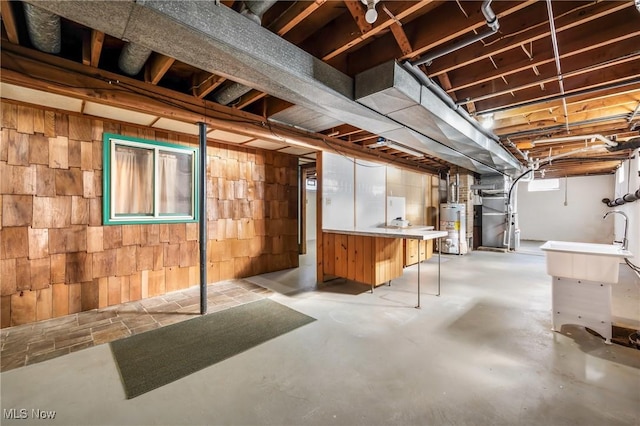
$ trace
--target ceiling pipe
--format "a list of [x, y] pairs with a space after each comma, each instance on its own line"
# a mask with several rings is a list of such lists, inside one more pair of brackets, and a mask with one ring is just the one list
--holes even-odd
[[[563, 77], [561, 69], [559, 52], [553, 13], [552, 9], [551, 0], [547, 0], [547, 8], [549, 20], [551, 38], [557, 72], [557, 76], [561, 96], [565, 93], [563, 81]], [[565, 120], [565, 128], [568, 133], [569, 130], [568, 109], [567, 107], [566, 98], [563, 97], [562, 100], [563, 109]]]
[[609, 147], [614, 147], [619, 144], [607, 138], [600, 134], [590, 134], [592, 135], [587, 135], [571, 136], [554, 138], [542, 139], [531, 142], [533, 146], [541, 144], [563, 142], [578, 141], [592, 139], [596, 139], [600, 141]]
[[[240, 14], [261, 25], [262, 17], [267, 10], [276, 3], [277, 0], [266, 0], [264, 1], [247, 1], [243, 2]], [[214, 94], [213, 99], [218, 103], [226, 106], [250, 91], [252, 88], [239, 83], [234, 83], [225, 87]]]
[[412, 65], [418, 66], [424, 64], [428, 66], [436, 59], [465, 47], [490, 36], [496, 33], [499, 28], [499, 23], [497, 18], [490, 6], [492, 1], [493, 0], [486, 0], [482, 3], [481, 10], [489, 27], [489, 28], [480, 33], [441, 49], [436, 50], [424, 56], [417, 60], [412, 62]]
[[122, 71], [131, 76], [135, 76], [139, 73], [153, 51], [136, 43], [130, 42], [126, 44], [121, 52], [118, 62], [119, 67]]
[[59, 16], [27, 3], [23, 3], [28, 33], [32, 44], [39, 50], [47, 53], [56, 54], [60, 53], [61, 49], [61, 22]]

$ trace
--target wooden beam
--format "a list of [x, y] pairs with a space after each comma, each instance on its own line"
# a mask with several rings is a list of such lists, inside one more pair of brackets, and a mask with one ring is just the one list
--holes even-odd
[[176, 59], [155, 52], [154, 53], [150, 61], [147, 61], [145, 68], [145, 81], [154, 85], [157, 85], [162, 78], [174, 63]]
[[402, 27], [398, 22], [395, 22], [389, 26], [395, 39], [401, 51], [403, 56], [410, 55], [413, 51], [413, 50], [405, 32]]
[[241, 96], [237, 102], [235, 103], [234, 108], [243, 109], [247, 106], [267, 96], [266, 92], [257, 91], [259, 90], [252, 89], [251, 91]]
[[2, 19], [7, 35], [9, 41], [14, 44], [20, 44], [19, 39], [17, 27], [15, 17], [12, 8], [11, 4], [16, 2], [5, 0], [0, 0], [0, 12]]
[[102, 49], [104, 43], [105, 35], [103, 32], [98, 31], [94, 29], [91, 34], [91, 43], [90, 66], [98, 68]]
[[365, 14], [366, 10], [364, 7], [362, 2], [358, 0], [345, 0], [344, 3], [354, 20], [361, 34], [365, 34], [372, 29], [373, 25], [367, 22], [366, 23]]
[[199, 99], [203, 99], [205, 97], [223, 83], [226, 79], [217, 75], [209, 73], [197, 73], [193, 75], [192, 82], [192, 92], [195, 97]]
[[269, 30], [281, 36], [286, 34], [314, 12], [327, 1], [325, 0], [316, 0], [314, 1], [301, 1], [293, 2], [291, 7], [268, 27]]
[[[354, 46], [388, 29], [396, 20], [390, 17], [385, 13], [380, 13], [378, 19], [371, 29], [364, 34], [336, 33], [335, 28], [328, 28], [315, 34], [308, 43], [320, 43], [325, 48], [324, 53], [321, 54], [324, 61], [328, 61], [345, 52]], [[387, 6], [397, 20], [401, 20], [413, 14], [431, 4], [433, 0], [422, 0], [413, 2], [388, 2]]]
[[87, 33], [83, 33], [82, 36], [82, 61], [83, 65], [89, 66], [91, 63], [91, 48], [90, 35]]
[[[516, 33], [511, 37], [502, 37], [481, 50], [475, 49], [462, 49], [455, 54], [447, 55], [434, 61], [430, 68], [430, 75], [435, 75], [495, 56], [513, 49], [518, 49], [521, 44], [528, 44], [537, 40], [549, 37], [549, 27], [545, 17], [546, 11], [542, 10], [539, 17], [534, 21], [537, 25], [531, 25], [531, 10], [525, 10], [519, 20], [528, 23], [521, 28], [530, 28], [520, 33]], [[590, 3], [586, 6], [575, 7], [573, 2], [558, 2], [553, 8], [572, 8], [572, 12], [563, 12], [563, 10], [556, 10], [556, 14], [564, 14], [555, 19], [556, 31], [559, 37], [562, 32], [575, 27], [606, 16], [615, 12], [627, 9], [626, 13], [636, 12], [628, 9], [633, 7], [632, 2], [606, 2]], [[545, 8], [544, 2], [535, 7]], [[501, 23], [501, 31], [505, 31]], [[498, 6], [500, 2], [494, 4]]]

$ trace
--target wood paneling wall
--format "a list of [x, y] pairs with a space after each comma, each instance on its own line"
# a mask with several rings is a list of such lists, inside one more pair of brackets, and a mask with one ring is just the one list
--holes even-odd
[[[104, 132], [196, 146], [196, 138], [148, 128], [143, 128], [10, 103], [3, 100], [0, 141], [0, 274], [2, 327], [17, 325], [159, 295], [199, 284], [198, 223], [102, 226], [102, 136]], [[298, 266], [297, 173], [297, 157], [285, 154], [210, 142], [207, 152], [208, 158], [207, 178], [208, 274], [209, 283]]]

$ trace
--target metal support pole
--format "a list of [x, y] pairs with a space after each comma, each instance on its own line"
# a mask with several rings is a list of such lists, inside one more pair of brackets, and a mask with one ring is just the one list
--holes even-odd
[[418, 301], [417, 306], [414, 307], [420, 309], [420, 262], [421, 264], [420, 257], [420, 253], [418, 249], [418, 287], [417, 291]]
[[441, 253], [440, 249], [441, 245], [441, 238], [438, 238], [438, 289], [437, 296], [440, 296], [440, 280], [441, 274], [440, 276], [441, 270]]
[[199, 132], [199, 171], [198, 200], [199, 222], [199, 241], [200, 263], [200, 315], [207, 314], [207, 226], [206, 221], [207, 217], [206, 202], [206, 196], [207, 192], [206, 188], [207, 178], [206, 180], [207, 160], [207, 127], [205, 122], [198, 122]]

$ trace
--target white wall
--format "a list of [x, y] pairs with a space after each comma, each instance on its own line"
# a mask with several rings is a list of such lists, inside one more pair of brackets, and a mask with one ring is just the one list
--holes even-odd
[[306, 240], [316, 240], [316, 232], [317, 202], [316, 197], [317, 191], [307, 189], [306, 192]]
[[[609, 217], [603, 221], [603, 215], [610, 209], [600, 200], [612, 197], [615, 183], [613, 175], [600, 176], [564, 178], [560, 178], [560, 190], [554, 191], [528, 192], [527, 182], [518, 182], [517, 209], [522, 240], [538, 240], [542, 241], [553, 240], [609, 244], [613, 242], [614, 236], [614, 220]], [[564, 206], [566, 188], [567, 205]]]
[[[622, 167], [618, 169], [615, 178], [615, 198], [620, 198], [629, 193], [635, 193], [640, 187], [640, 150], [635, 151], [634, 159], [624, 161]], [[619, 210], [624, 212], [628, 217], [628, 248], [634, 255], [630, 260], [638, 266], [640, 263], [640, 200], [610, 208], [608, 210]], [[615, 224], [615, 232], [616, 240], [621, 240], [624, 232], [624, 219], [621, 215], [615, 214], [615, 220], [608, 216], [607, 220], [612, 220]], [[612, 199], [612, 196], [607, 197]]]

